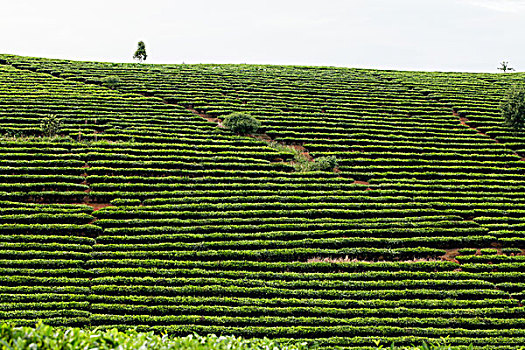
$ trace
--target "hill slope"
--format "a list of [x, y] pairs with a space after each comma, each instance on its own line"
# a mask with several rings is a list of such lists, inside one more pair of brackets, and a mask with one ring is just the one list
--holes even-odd
[[[1, 318], [28, 325], [40, 317], [53, 324], [151, 329], [184, 335], [191, 332], [316, 339], [324, 346], [368, 347], [376, 336], [403, 344], [449, 335], [454, 344], [474, 343], [492, 348], [512, 348], [525, 343], [524, 283], [524, 138], [503, 128], [496, 108], [505, 90], [524, 77], [520, 75], [402, 72], [334, 68], [233, 65], [131, 65], [41, 59], [1, 55], [0, 129], [9, 136], [2, 138], [0, 240]], [[217, 118], [233, 111], [248, 111], [262, 119], [265, 135], [259, 138], [239, 137], [217, 127]], [[340, 164], [338, 172], [295, 172], [292, 147], [313, 156], [336, 155]], [[36, 138], [40, 118], [52, 112], [66, 120], [63, 132], [71, 138], [48, 139]], [[115, 91], [104, 87], [102, 78], [117, 75], [122, 82]]]

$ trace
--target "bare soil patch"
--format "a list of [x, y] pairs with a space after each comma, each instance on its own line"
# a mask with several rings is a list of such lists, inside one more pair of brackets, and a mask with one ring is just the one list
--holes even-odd
[[[459, 118], [461, 126], [462, 125], [464, 125], [475, 131], [476, 131], [477, 134], [482, 135], [488, 137], [497, 143], [501, 143], [498, 140], [483, 132], [472, 126], [471, 126], [468, 124], [469, 120], [465, 117], [461, 117]], [[453, 113], [454, 116], [458, 116], [458, 114], [457, 113]]]
[[249, 135], [250, 137], [264, 141], [268, 142], [272, 142], [273, 141], [271, 137], [269, 135], [265, 134], [252, 134], [254, 135]]
[[440, 258], [443, 260], [449, 261], [460, 264], [458, 263], [460, 262], [456, 259], [454, 258], [459, 255], [460, 255], [459, 250], [460, 249], [447, 249], [446, 252], [447, 253]]
[[106, 207], [113, 206], [111, 203], [82, 203], [89, 206], [93, 208], [94, 211], [96, 211]]
[[224, 127], [222, 123], [222, 120], [218, 118], [210, 116], [206, 114], [198, 112], [198, 111], [193, 108], [189, 107], [184, 107], [188, 110], [194, 114], [200, 116], [200, 117], [205, 119], [210, 122], [217, 123], [217, 126], [221, 128], [225, 128]]
[[288, 145], [288, 147], [292, 148], [298, 151], [303, 157], [309, 161], [314, 161], [314, 159], [307, 150], [304, 146], [300, 145]]

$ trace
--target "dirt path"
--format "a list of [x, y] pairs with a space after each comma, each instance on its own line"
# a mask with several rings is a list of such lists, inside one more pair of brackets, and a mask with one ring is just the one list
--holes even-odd
[[284, 145], [299, 152], [301, 156], [305, 158], [307, 160], [312, 162], [313, 160], [314, 162], [314, 158], [313, 158], [305, 147], [301, 145]]
[[[245, 136], [264, 141], [270, 144], [275, 143], [279, 144], [281, 146], [289, 148], [294, 150], [299, 151], [302, 156], [309, 161], [314, 161], [314, 158], [309, 154], [308, 150], [301, 145], [289, 145], [282, 142], [278, 142], [272, 139], [268, 134], [265, 133], [261, 134], [249, 134]], [[169, 102], [164, 99], [162, 99], [163, 104], [171, 105], [184, 108], [193, 114], [210, 122], [216, 123], [218, 128], [224, 128], [221, 118], [213, 117], [204, 113], [202, 113], [197, 110], [191, 105], [186, 106], [184, 105]], [[272, 163], [289, 163], [277, 157]], [[154, 96], [154, 95], [143, 93], [137, 93], [143, 96], [148, 97]], [[271, 146], [271, 144], [270, 147], [275, 148]]]
[[454, 258], [459, 255], [460, 255], [459, 250], [460, 249], [446, 249], [446, 254], [441, 257], [441, 259], [453, 262], [459, 264], [461, 263], [456, 259]]
[[[217, 126], [221, 128], [225, 128], [224, 127], [222, 123], [222, 120], [218, 118], [212, 117], [206, 114], [202, 113], [200, 113], [196, 110], [190, 107], [183, 107], [185, 108], [189, 111], [198, 116], [205, 119], [210, 122], [217, 123]], [[164, 103], [174, 105], [165, 101], [164, 101]], [[176, 105], [179, 106], [181, 105]]]
[[89, 206], [93, 208], [93, 211], [96, 211], [106, 207], [113, 206], [111, 203], [81, 203]]
[[467, 117], [462, 117], [458, 115], [458, 114], [454, 112], [453, 115], [455, 116], [459, 116], [459, 117], [460, 124], [466, 126], [471, 129], [475, 131], [476, 131], [476, 133], [487, 137], [493, 140], [494, 142], [499, 143], [500, 143], [500, 141], [493, 137], [468, 124], [470, 122]]
[[[249, 134], [245, 136], [264, 141], [270, 144], [270, 147], [274, 148], [271, 144], [273, 143], [278, 144], [283, 147], [285, 147], [295, 151], [294, 153], [299, 152], [300, 156], [309, 161], [315, 161], [314, 159], [305, 147], [301, 145], [290, 145], [283, 142], [279, 142], [274, 140], [266, 133], [260, 134]], [[216, 123], [219, 128], [225, 128], [220, 118], [210, 116], [204, 113], [197, 111], [192, 105], [186, 106], [169, 102], [163, 99], [162, 102], [169, 105], [172, 105], [184, 108], [193, 114], [210, 122]], [[276, 158], [272, 163], [289, 163], [280, 158]], [[143, 94], [142, 95], [147, 97], [147, 95]]]
[[357, 184], [369, 186], [370, 185], [369, 182], [364, 181], [360, 181], [356, 180], [355, 182], [354, 180], [354, 184]]
[[[278, 142], [272, 139], [268, 134], [265, 133], [261, 134], [249, 134], [245, 136], [264, 141], [270, 144], [277, 143], [281, 146], [286, 147], [299, 152], [300, 156], [309, 161], [314, 161], [314, 159], [305, 147], [301, 145], [289, 145], [282, 142]], [[209, 115], [199, 112], [190, 106], [183, 106], [170, 103], [164, 100], [164, 103], [178, 106], [183, 107], [192, 113], [211, 122], [216, 123], [219, 128], [224, 128], [224, 126], [221, 119], [209, 116]], [[273, 162], [286, 163], [282, 159], [278, 158]]]
[[[470, 122], [468, 118], [459, 116], [459, 114], [453, 111], [453, 115], [459, 117], [460, 124], [466, 126], [475, 131], [476, 131], [476, 133], [487, 137], [494, 141], [496, 143], [501, 144], [501, 142], [494, 137], [491, 136], [468, 124]], [[521, 158], [520, 161], [525, 161], [525, 156], [521, 155], [514, 151], [512, 151], [514, 155], [515, 155]]]

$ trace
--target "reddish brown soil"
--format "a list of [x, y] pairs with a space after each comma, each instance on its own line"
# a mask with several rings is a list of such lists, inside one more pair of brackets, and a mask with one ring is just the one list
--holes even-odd
[[109, 206], [113, 206], [112, 204], [108, 203], [81, 203], [87, 205], [93, 208], [94, 211], [96, 211]]
[[269, 135], [265, 134], [256, 134], [254, 135], [250, 135], [250, 137], [264, 141], [268, 142], [272, 142], [273, 141]]
[[454, 262], [459, 264], [459, 260], [455, 259], [456, 256], [460, 255], [459, 250], [460, 249], [447, 249], [446, 252], [447, 253], [440, 258], [443, 260]]
[[[358, 181], [356, 180], [352, 183], [355, 184], [356, 184], [368, 186], [370, 185], [369, 182], [363, 181]], [[364, 190], [367, 191], [373, 191], [373, 189], [369, 187], [368, 187]]]
[[[299, 151], [302, 156], [309, 161], [314, 161], [313, 157], [312, 157], [304, 147], [299, 145], [287, 145], [283, 143], [279, 143], [285, 147], [292, 148]], [[270, 143], [275, 142], [269, 135], [265, 134], [255, 134], [253, 135], [247, 135], [249, 136], [256, 139], [264, 141]], [[273, 162], [285, 163], [289, 163], [290, 162], [286, 162], [281, 158], [276, 158]], [[334, 172], [338, 172], [340, 171], [336, 171]]]
[[205, 119], [210, 122], [217, 123], [218, 127], [222, 128], [224, 127], [221, 120], [218, 118], [212, 117], [208, 115], [203, 113], [199, 113], [198, 111], [193, 108], [189, 107], [187, 107], [185, 108], [194, 114], [200, 116], [200, 117]]
[[309, 153], [304, 146], [300, 145], [290, 145], [287, 147], [293, 148], [301, 153], [301, 155], [309, 161], [314, 161], [314, 159]]
[[[475, 131], [477, 132], [475, 133], [491, 138], [494, 142], [499, 143], [500, 143], [497, 139], [493, 138], [489, 135], [485, 133], [482, 132], [476, 128], [471, 126], [468, 124], [469, 120], [468, 119], [464, 117], [460, 117], [459, 120], [460, 120], [460, 124], [464, 125]], [[457, 113], [453, 113], [454, 116], [458, 116], [458, 114]]]

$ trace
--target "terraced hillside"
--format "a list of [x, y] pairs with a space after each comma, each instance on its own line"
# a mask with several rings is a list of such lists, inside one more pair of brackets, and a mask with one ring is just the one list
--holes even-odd
[[[1, 140], [0, 231], [0, 319], [28, 325], [41, 317], [51, 324], [150, 329], [184, 335], [195, 332], [317, 340], [322, 347], [367, 348], [376, 338], [408, 344], [449, 335], [452, 344], [476, 344], [485, 349], [512, 349], [525, 344], [525, 253], [525, 217], [524, 136], [503, 128], [497, 106], [507, 88], [522, 81], [524, 75], [402, 72], [338, 68], [237, 65], [142, 65], [64, 61], [1, 55], [0, 60], [0, 131], [6, 135]], [[263, 134], [253, 137], [238, 137], [219, 127], [221, 117], [233, 111], [248, 111], [263, 121]], [[340, 162], [336, 172], [295, 172], [292, 147], [314, 158], [334, 154]], [[63, 138], [38, 138], [40, 119], [51, 112], [64, 119]], [[116, 75], [122, 83], [115, 89], [104, 87], [103, 78]]]

